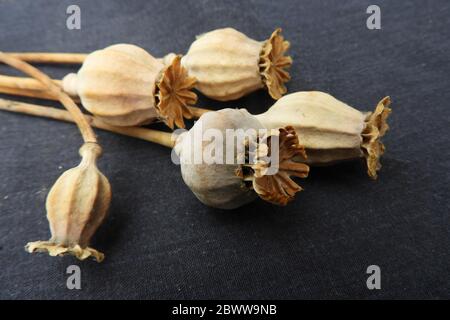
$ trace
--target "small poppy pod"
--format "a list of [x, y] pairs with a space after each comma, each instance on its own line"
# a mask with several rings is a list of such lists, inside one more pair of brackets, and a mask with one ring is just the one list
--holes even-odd
[[111, 189], [108, 180], [98, 169], [96, 165], [96, 159], [102, 153], [99, 144], [89, 142], [80, 147], [81, 163], [76, 167], [68, 170], [60, 176], [49, 192], [46, 203], [47, 215], [50, 224], [51, 236], [50, 240], [31, 242], [26, 245], [26, 250], [30, 252], [41, 251], [47, 252], [52, 256], [71, 254], [82, 260], [92, 256], [100, 263], [104, 258], [104, 254], [88, 246], [92, 236], [105, 219], [111, 200]]

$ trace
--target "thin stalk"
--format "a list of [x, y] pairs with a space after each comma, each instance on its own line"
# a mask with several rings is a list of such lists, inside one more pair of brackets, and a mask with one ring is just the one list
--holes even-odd
[[[0, 87], [6, 87], [18, 89], [37, 90], [45, 91], [48, 88], [39, 81], [32, 78], [10, 76], [0, 75]], [[56, 80], [52, 79], [53, 82], [60, 87], [62, 87], [62, 80]]]
[[13, 67], [38, 80], [42, 83], [47, 86], [49, 92], [59, 98], [58, 99], [71, 114], [80, 131], [85, 143], [89, 142], [98, 143], [94, 132], [81, 111], [74, 101], [57, 85], [46, 75], [34, 67], [21, 60], [10, 56], [0, 51], [0, 61]]
[[57, 53], [35, 52], [10, 52], [9, 55], [27, 62], [34, 63], [59, 64], [82, 64], [86, 58], [87, 54], [79, 53]]
[[209, 109], [196, 107], [191, 106], [187, 107], [190, 109], [195, 120], [201, 117], [204, 113], [212, 111], [214, 111]]
[[[123, 127], [111, 126], [92, 116], [88, 115], [84, 115], [85, 118], [89, 123], [93, 127], [123, 135], [137, 138], [171, 148], [174, 146], [174, 141], [172, 141], [172, 134], [168, 132], [148, 129], [140, 127]], [[0, 110], [48, 118], [60, 121], [70, 122], [74, 123], [74, 120], [70, 113], [67, 111], [51, 107], [48, 107], [8, 100], [4, 99], [0, 99]]]
[[[60, 53], [38, 52], [4, 52], [10, 55], [23, 61], [31, 63], [52, 64], [70, 64], [74, 65], [83, 63], [88, 55], [87, 53]], [[164, 57], [156, 59], [164, 63]]]
[[[41, 99], [48, 100], [52, 100], [59, 101], [58, 98], [47, 91], [41, 90], [37, 90], [19, 89], [7, 87], [0, 86], [0, 94], [5, 94], [18, 96], [22, 96]], [[77, 97], [71, 96], [71, 97], [76, 103], [80, 103], [80, 101], [79, 97]]]

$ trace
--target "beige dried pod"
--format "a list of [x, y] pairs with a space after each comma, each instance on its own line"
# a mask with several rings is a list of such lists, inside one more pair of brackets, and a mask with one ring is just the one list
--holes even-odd
[[309, 92], [298, 92], [286, 95], [279, 100], [266, 112], [255, 117], [268, 128], [277, 128], [288, 124], [293, 126], [300, 137], [308, 155], [307, 162], [312, 165], [323, 165], [330, 164], [340, 161], [358, 158], [366, 158], [368, 175], [373, 179], [377, 178], [377, 172], [381, 167], [379, 160], [385, 149], [381, 139], [388, 129], [387, 118], [391, 111], [389, 107], [391, 98], [385, 97], [380, 101], [373, 112], [362, 112], [338, 100], [327, 93], [316, 91]]
[[181, 56], [169, 55], [162, 59], [156, 59], [146, 51], [138, 46], [127, 44], [118, 44], [93, 52], [87, 56], [81, 68], [77, 74], [69, 74], [63, 80], [63, 89], [70, 94], [79, 96], [84, 107], [90, 112], [108, 124], [119, 126], [132, 126], [146, 124], [160, 118], [170, 127], [184, 127], [183, 118], [191, 118], [192, 114], [188, 106], [195, 104], [197, 99], [196, 94], [191, 91], [195, 83], [195, 79], [187, 75], [187, 70], [180, 65]]
[[[292, 161], [293, 157], [305, 157], [304, 150], [300, 144], [293, 128], [289, 127], [272, 130], [270, 134], [262, 135], [261, 132], [268, 132], [261, 123], [244, 109], [225, 109], [215, 112], [208, 112], [201, 116], [191, 129], [180, 136], [174, 149], [179, 156], [183, 180], [199, 200], [206, 205], [223, 209], [233, 209], [250, 202], [259, 197], [274, 204], [286, 205], [301, 188], [290, 177], [294, 176], [304, 178], [308, 176], [309, 168], [306, 164]], [[278, 153], [279, 157], [275, 174], [269, 174], [268, 167], [274, 164], [264, 157], [275, 152], [269, 139], [272, 134], [279, 135]], [[211, 133], [215, 139], [222, 139], [218, 145], [223, 147], [222, 151], [210, 149], [212, 143], [218, 141], [201, 138], [207, 136], [211, 137]], [[258, 153], [257, 161], [249, 161], [251, 149]], [[210, 155], [219, 156], [212, 161], [206, 160], [205, 156]], [[200, 155], [204, 158], [196, 163], [196, 157]], [[227, 143], [231, 143], [232, 148], [227, 147]], [[255, 148], [250, 148], [251, 143]], [[241, 146], [238, 141], [242, 142]]]
[[237, 99], [253, 91], [266, 87], [270, 95], [275, 99], [279, 99], [287, 90], [284, 84], [290, 79], [287, 69], [292, 65], [292, 58], [284, 55], [289, 47], [289, 42], [284, 40], [280, 29], [276, 29], [268, 40], [262, 41], [257, 41], [232, 28], [224, 28], [215, 30], [201, 35], [191, 45], [188, 52], [182, 59], [182, 65], [188, 70], [189, 74], [197, 79], [196, 88], [205, 95], [216, 100], [224, 101]]
[[108, 181], [104, 175], [100, 173], [96, 166], [96, 159], [101, 153], [101, 148], [87, 118], [71, 98], [45, 74], [27, 63], [4, 53], [0, 52], [0, 61], [5, 63], [33, 77], [45, 86], [53, 96], [62, 103], [77, 126], [82, 136], [84, 143], [80, 150], [82, 161], [78, 167], [68, 170], [59, 178], [50, 191], [47, 200], [47, 217], [49, 221], [52, 235], [50, 241], [40, 241], [28, 243], [26, 247], [28, 252], [41, 251], [46, 251], [53, 256], [58, 255], [71, 254], [82, 260], [92, 255], [99, 262], [103, 260], [104, 255], [94, 249], [88, 247], [89, 241], [93, 234], [104, 219], [111, 200], [111, 189]]
[[51, 238], [47, 241], [30, 242], [26, 246], [27, 252], [43, 251], [47, 252], [52, 256], [71, 254], [82, 260], [92, 256], [100, 263], [104, 258], [104, 254], [88, 246], [93, 235], [105, 218], [111, 201], [111, 189], [108, 180], [98, 169], [96, 165], [96, 159], [102, 153], [99, 145], [95, 143], [86, 143], [80, 148], [81, 162], [77, 167], [68, 170], [61, 175], [49, 192], [46, 203], [47, 215], [51, 232]]

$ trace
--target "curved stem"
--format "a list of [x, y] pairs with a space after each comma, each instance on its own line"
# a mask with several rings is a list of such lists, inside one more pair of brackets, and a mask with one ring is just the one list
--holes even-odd
[[53, 82], [49, 77], [37, 69], [25, 62], [21, 61], [21, 60], [10, 56], [0, 51], [0, 61], [1, 61], [31, 76], [46, 85], [49, 91], [58, 98], [58, 99], [71, 114], [82, 135], [84, 142], [91, 142], [98, 143], [94, 132], [88, 122], [79, 108], [71, 98], [67, 94], [62, 91], [60, 87]]
[[[175, 142], [172, 138], [172, 134], [168, 132], [148, 129], [140, 127], [123, 127], [111, 126], [92, 116], [84, 115], [85, 118], [91, 126], [108, 131], [140, 139], [165, 146], [171, 148], [173, 147]], [[44, 117], [60, 121], [70, 122], [74, 123], [74, 119], [68, 111], [55, 108], [42, 106], [14, 101], [4, 99], [0, 99], [0, 110], [31, 115], [33, 116]]]

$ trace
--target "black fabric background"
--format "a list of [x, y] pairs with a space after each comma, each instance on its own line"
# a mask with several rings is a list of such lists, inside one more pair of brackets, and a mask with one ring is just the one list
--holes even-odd
[[[113, 186], [113, 200], [109, 218], [97, 233], [92, 246], [106, 253], [106, 259], [101, 265], [91, 261], [80, 262], [71, 257], [53, 258], [43, 254], [31, 256], [22, 249], [28, 241], [49, 239], [49, 231], [44, 208], [47, 192], [59, 175], [79, 162], [77, 151], [82, 141], [74, 125], [4, 112], [0, 112], [0, 298], [87, 299], [240, 298], [365, 298], [450, 298], [449, 175], [449, 32], [450, 3], [446, 1], [377, 1], [382, 13], [382, 30], [368, 30], [366, 9], [373, 1], [70, 1], [0, 0], [0, 51], [45, 51], [88, 52], [119, 42], [135, 43], [159, 57], [168, 52], [186, 52], [195, 35], [221, 27], [231, 26], [258, 40], [266, 39], [275, 27], [281, 26], [292, 45], [290, 52], [294, 60], [288, 91], [324, 90], [360, 110], [372, 110], [379, 99], [386, 95], [393, 97], [391, 128], [384, 140], [387, 150], [378, 181], [370, 181], [361, 163], [348, 163], [328, 168], [313, 169], [308, 179], [300, 181], [305, 189], [290, 206], [282, 208], [258, 201], [232, 212], [210, 209], [201, 204], [183, 183], [178, 167], [170, 162], [170, 149], [97, 130], [104, 152], [99, 165]], [[262, 112], [274, 102], [262, 91], [234, 102], [218, 103], [201, 97], [199, 104], [212, 107], [246, 107], [253, 113]], [[82, 290], [67, 290], [65, 269], [72, 264], [80, 265], [82, 273]], [[66, 8], [71, 3], [81, 7], [82, 30], [71, 31], [66, 28]], [[370, 291], [366, 286], [366, 268], [373, 264], [381, 266], [382, 289]], [[76, 69], [71, 67], [39, 66], [57, 79]], [[0, 72], [17, 75], [2, 65]], [[20, 99], [43, 104], [59, 105], [36, 100]]]

